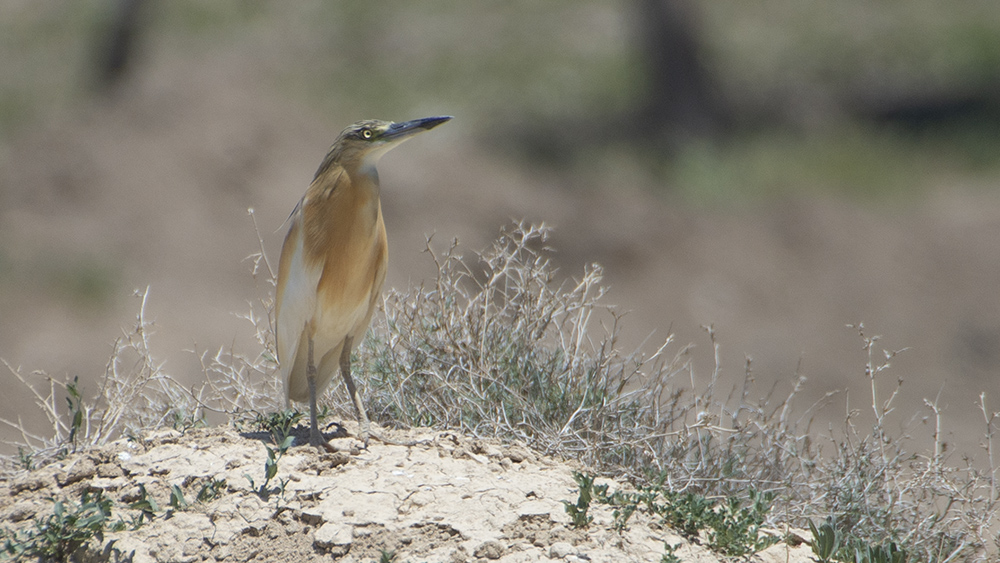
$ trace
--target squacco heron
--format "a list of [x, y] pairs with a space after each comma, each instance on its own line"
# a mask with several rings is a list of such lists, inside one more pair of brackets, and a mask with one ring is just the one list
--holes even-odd
[[360, 438], [367, 444], [371, 428], [365, 409], [351, 375], [350, 356], [353, 348], [364, 336], [381, 293], [387, 267], [387, 242], [380, 202], [376, 162], [389, 150], [412, 136], [450, 120], [450, 116], [424, 118], [400, 123], [371, 120], [358, 122], [345, 128], [328, 151], [308, 189], [290, 215], [290, 227], [281, 250], [276, 297], [276, 340], [278, 357], [287, 401], [309, 402], [310, 416], [309, 440], [311, 445], [330, 448], [317, 425], [317, 395], [326, 389], [338, 365], [360, 423]]

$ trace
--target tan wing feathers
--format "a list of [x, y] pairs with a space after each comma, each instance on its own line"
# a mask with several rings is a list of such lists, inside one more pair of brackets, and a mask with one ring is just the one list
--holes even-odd
[[[279, 267], [279, 285], [277, 293], [278, 354], [288, 400], [303, 401], [308, 399], [305, 359], [307, 338], [312, 335], [314, 346], [314, 361], [317, 366], [317, 391], [321, 391], [334, 376], [345, 337], [352, 336], [355, 344], [359, 343], [368, 325], [384, 281], [387, 261], [386, 239], [376, 190], [355, 189], [347, 173], [341, 168], [330, 170], [313, 182], [292, 218], [292, 225], [286, 238]], [[324, 177], [335, 174], [335, 179], [331, 182]]]

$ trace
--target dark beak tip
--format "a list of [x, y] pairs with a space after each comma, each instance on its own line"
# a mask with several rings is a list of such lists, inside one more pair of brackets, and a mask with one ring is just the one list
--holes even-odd
[[454, 116], [437, 116], [435, 117], [429, 117], [422, 120], [422, 124], [425, 128], [429, 129], [436, 126], [451, 120]]
[[419, 132], [429, 130], [454, 118], [451, 116], [437, 116], [435, 117], [427, 117], [399, 123], [392, 123], [389, 128], [384, 137], [387, 138], [406, 137]]

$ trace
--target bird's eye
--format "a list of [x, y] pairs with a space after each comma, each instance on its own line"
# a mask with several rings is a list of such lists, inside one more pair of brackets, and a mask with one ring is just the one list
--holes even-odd
[[362, 138], [368, 140], [366, 139], [371, 139], [373, 135], [373, 133], [370, 129], [366, 128], [361, 130], [361, 134]]

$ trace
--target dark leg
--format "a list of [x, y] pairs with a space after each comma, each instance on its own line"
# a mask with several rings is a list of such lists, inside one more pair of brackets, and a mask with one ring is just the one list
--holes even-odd
[[308, 341], [307, 376], [309, 391], [310, 423], [309, 440], [310, 445], [327, 449], [332, 451], [332, 446], [327, 442], [318, 428], [317, 411], [316, 382], [317, 369], [314, 362], [313, 345], [313, 341], [311, 336]]
[[360, 438], [367, 448], [370, 436], [370, 423], [366, 414], [365, 409], [351, 375], [350, 359], [352, 344], [352, 338], [348, 336], [345, 340], [342, 352], [340, 358], [340, 366], [342, 375], [355, 408], [360, 427]]

